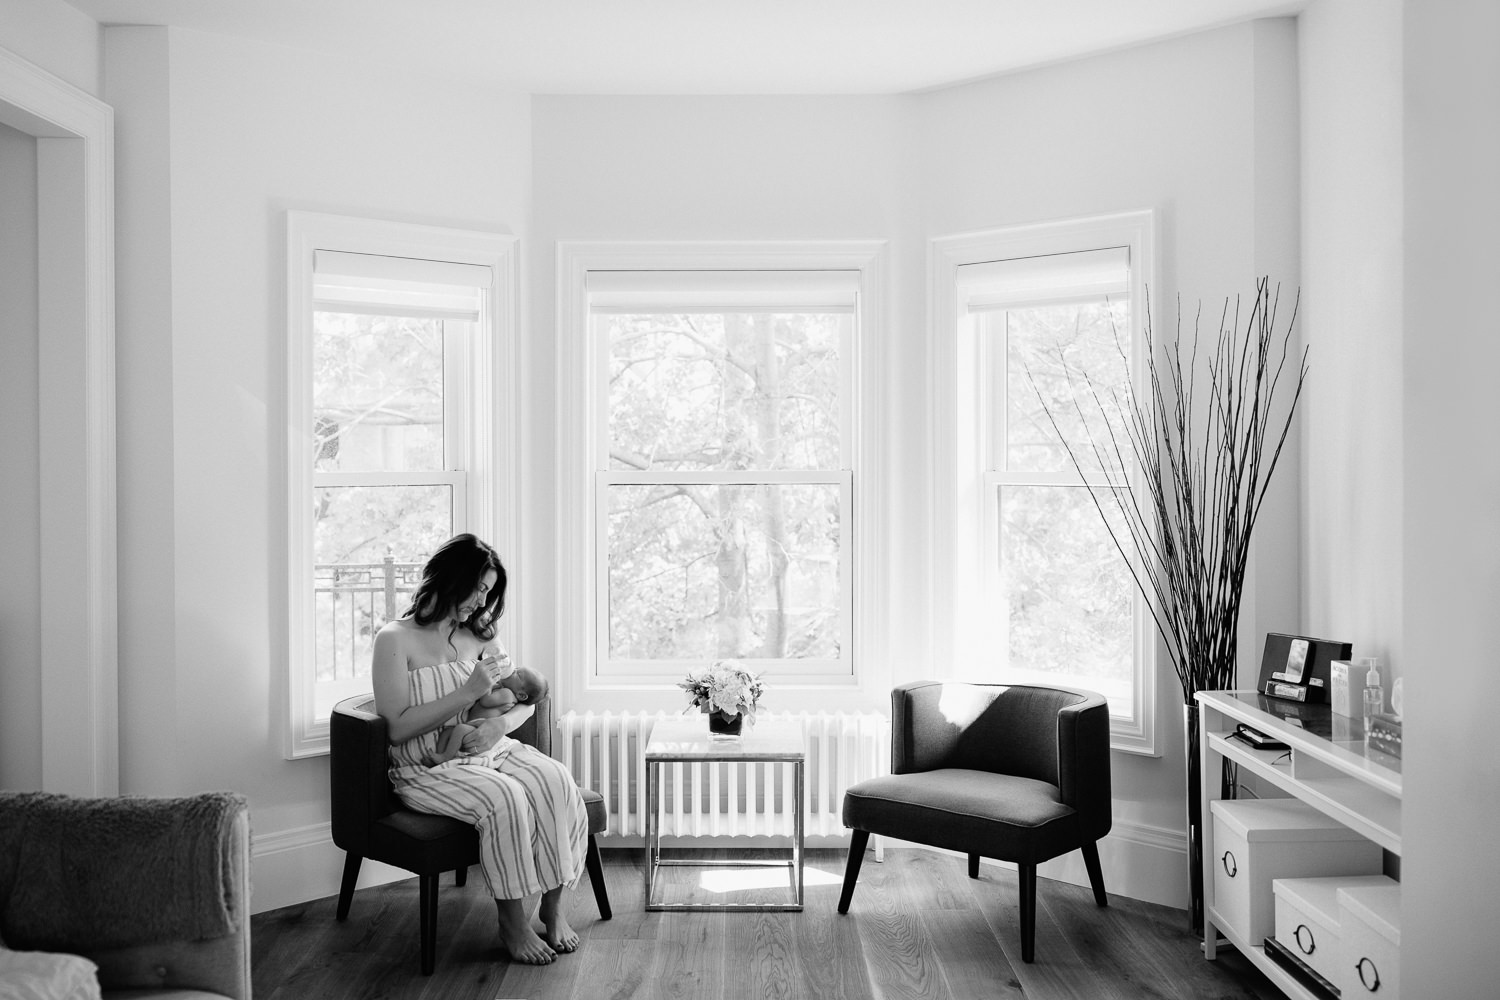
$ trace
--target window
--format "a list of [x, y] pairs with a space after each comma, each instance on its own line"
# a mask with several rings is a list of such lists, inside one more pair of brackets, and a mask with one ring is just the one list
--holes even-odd
[[587, 529], [577, 556], [589, 585], [579, 589], [581, 657], [588, 669], [577, 679], [585, 689], [673, 686], [689, 668], [726, 658], [740, 659], [783, 684], [854, 686], [860, 525], [856, 524], [855, 484], [862, 436], [857, 425], [863, 272], [860, 266], [831, 267], [816, 266], [694, 267], [576, 261], [575, 362], [586, 376], [577, 381], [593, 420], [577, 426], [583, 500], [576, 516]]
[[288, 416], [290, 555], [289, 757], [326, 750], [328, 713], [336, 701], [368, 690], [373, 636], [386, 621], [404, 612], [427, 556], [450, 535], [466, 530], [496, 540], [494, 470], [508, 458], [490, 429], [501, 305], [508, 301], [506, 238], [290, 212]]
[[1149, 268], [1150, 219], [1142, 215], [974, 236], [946, 249], [946, 297], [953, 306], [954, 461], [952, 506], [959, 514], [954, 542], [956, 659], [971, 676], [1017, 683], [1057, 683], [1097, 690], [1109, 699], [1116, 747], [1153, 753], [1154, 641], [1149, 615], [1102, 515], [1116, 517], [1102, 493], [1135, 475], [1127, 441], [1109, 442], [1122, 428], [1118, 394], [1129, 390], [1140, 366], [1139, 307]]

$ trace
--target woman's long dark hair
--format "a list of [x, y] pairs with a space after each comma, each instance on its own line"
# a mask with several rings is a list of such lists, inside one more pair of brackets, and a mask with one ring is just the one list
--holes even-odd
[[503, 614], [508, 574], [493, 548], [472, 534], [464, 532], [448, 540], [432, 555], [424, 566], [422, 578], [404, 615], [423, 627], [443, 620], [470, 596], [487, 570], [495, 571], [496, 580], [486, 597], [485, 603], [460, 624], [482, 641], [494, 638], [496, 621]]

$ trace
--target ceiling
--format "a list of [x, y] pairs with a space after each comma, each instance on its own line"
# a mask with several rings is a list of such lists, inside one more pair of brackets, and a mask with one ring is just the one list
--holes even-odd
[[173, 25], [402, 66], [406, 70], [547, 94], [895, 94], [926, 90], [1258, 17], [1296, 13], [1311, 0], [66, 0], [101, 24]]

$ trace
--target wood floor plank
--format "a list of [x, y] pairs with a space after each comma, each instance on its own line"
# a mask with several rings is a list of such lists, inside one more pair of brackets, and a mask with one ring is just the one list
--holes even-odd
[[911, 849], [889, 849], [883, 865], [866, 859], [848, 916], [835, 913], [845, 858], [843, 850], [809, 852], [809, 871], [816, 871], [802, 912], [644, 912], [640, 851], [606, 851], [603, 861], [615, 919], [599, 921], [587, 880], [573, 894], [568, 914], [582, 941], [578, 952], [540, 969], [511, 965], [500, 950], [495, 908], [477, 877], [460, 889], [446, 876], [440, 891], [437, 969], [430, 978], [420, 975], [416, 879], [359, 891], [347, 922], [336, 922], [334, 897], [253, 916], [251, 932], [255, 1000], [652, 1000], [867, 1000], [1149, 1000], [1284, 1000], [1245, 959], [1227, 948], [1214, 964], [1204, 961], [1182, 911], [1112, 896], [1110, 908], [1097, 910], [1088, 889], [1039, 879], [1037, 962], [1020, 964], [1015, 872], [986, 864], [981, 881], [968, 880], [964, 859]]
[[949, 997], [947, 987], [935, 964], [934, 953], [925, 928], [917, 917], [912, 902], [926, 895], [926, 887], [919, 884], [919, 873], [925, 863], [906, 854], [888, 851], [884, 864], [873, 866], [884, 870], [877, 884], [866, 884], [862, 878], [848, 915], [857, 921], [873, 996], [897, 1000], [938, 1000]]
[[724, 983], [724, 915], [690, 911], [661, 911], [650, 914], [653, 918], [651, 932], [656, 945], [648, 992], [642, 994], [641, 1000], [693, 1000], [721, 995]]
[[1044, 911], [1077, 953], [1087, 956], [1091, 965], [1108, 969], [1111, 982], [1122, 994], [1142, 1000], [1179, 1000], [1175, 988], [1160, 973], [1160, 967], [1153, 964], [1152, 957], [1143, 953], [1133, 935], [1126, 933], [1119, 919], [1121, 912], [1118, 906], [1099, 908], [1093, 900], [1091, 891], [1054, 881], [1046, 892], [1038, 891], [1038, 914]]
[[[903, 881], [911, 880], [911, 901], [919, 909], [952, 909], [971, 910], [974, 904], [969, 890], [966, 859], [936, 852], [921, 851], [904, 853], [898, 859], [909, 867], [903, 874]], [[865, 864], [869, 866], [873, 858], [867, 858]], [[878, 868], [882, 863], [874, 863]]]
[[984, 864], [979, 880], [970, 880], [971, 892], [990, 925], [1028, 1000], [1068, 1000], [1084, 996], [1092, 1000], [1130, 1000], [1129, 996], [1117, 989], [1112, 977], [1076, 950], [1041, 902], [1059, 884], [1047, 879], [1037, 879], [1038, 904], [1036, 917], [1034, 963], [1025, 963], [1021, 957], [1019, 878], [1014, 870]]
[[725, 942], [723, 967], [724, 987], [720, 996], [725, 1000], [792, 1000], [809, 994], [792, 945], [793, 925], [801, 915], [794, 912], [776, 911], [748, 912], [725, 915]]
[[1282, 1000], [1282, 992], [1231, 948], [1223, 953], [1230, 964], [1236, 964], [1234, 990], [1226, 988], [1223, 972], [1202, 958], [1199, 935], [1190, 930], [1182, 910], [1112, 895], [1109, 908], [1095, 907], [1090, 891], [1081, 889], [1075, 893], [1059, 891], [1048, 896], [1046, 903], [1066, 935], [1077, 941], [1096, 940], [1101, 956], [1121, 970], [1122, 976], [1138, 984], [1140, 997], [1164, 996], [1176, 1000], [1199, 1000], [1210, 995], [1218, 1000]]
[[533, 994], [535, 1000], [568, 996], [577, 1000], [643, 1000], [650, 995], [649, 981], [656, 951], [656, 941], [613, 938], [586, 939], [578, 954], [580, 968], [569, 995], [550, 989]]
[[995, 1000], [1025, 1000], [1028, 996], [981, 912], [974, 905], [967, 908], [931, 909], [920, 912], [920, 917], [927, 930], [937, 964], [947, 985], [949, 993], [955, 998], [986, 997]]
[[841, 886], [834, 884], [808, 888], [807, 906], [802, 914], [792, 941], [796, 963], [807, 986], [806, 997], [855, 999], [876, 996], [871, 982], [858, 920], [836, 913], [836, 907]]

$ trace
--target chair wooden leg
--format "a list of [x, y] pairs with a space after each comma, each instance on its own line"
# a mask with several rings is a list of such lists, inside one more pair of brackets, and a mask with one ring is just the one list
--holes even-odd
[[600, 853], [595, 835], [591, 833], [588, 837], [586, 853], [586, 866], [589, 874], [601, 920], [609, 920], [613, 916], [609, 902]]
[[1091, 842], [1082, 846], [1081, 850], [1083, 854], [1089, 878], [1097, 905], [1103, 907], [1108, 905], [1107, 897], [1104, 884], [1097, 842]]
[[454, 869], [454, 883], [456, 887], [463, 887], [467, 884], [468, 866], [464, 866], [459, 868]]
[[435, 965], [438, 882], [438, 874], [419, 875], [419, 893], [421, 969], [423, 975], [432, 975]]
[[1034, 950], [1036, 915], [1036, 864], [1018, 864], [1020, 891], [1020, 913], [1023, 962], [1031, 964], [1034, 960]]
[[968, 876], [972, 879], [979, 879], [979, 872], [981, 856], [971, 852], [968, 856]]
[[851, 838], [844, 882], [837, 910], [841, 914], [847, 914], [859, 872], [870, 835], [869, 831], [854, 829]]
[[362, 856], [347, 852], [336, 911], [336, 921], [343, 921], [347, 918], [362, 862]]

